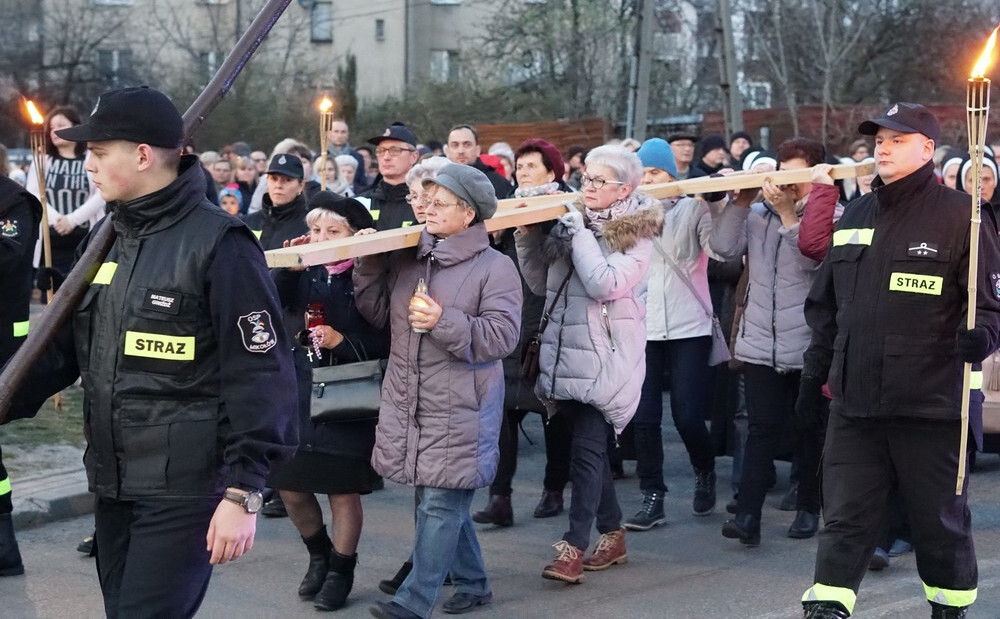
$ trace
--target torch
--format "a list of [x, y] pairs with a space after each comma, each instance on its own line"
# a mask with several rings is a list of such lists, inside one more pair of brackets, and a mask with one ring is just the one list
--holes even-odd
[[[38, 196], [42, 209], [42, 220], [41, 225], [43, 241], [44, 266], [48, 269], [52, 267], [52, 257], [51, 242], [47, 209], [46, 170], [46, 154], [44, 128], [44, 118], [35, 105], [31, 100], [27, 100], [24, 105], [31, 122], [30, 143], [38, 186]], [[46, 292], [47, 301], [51, 302], [54, 293], [51, 284]]]
[[320, 116], [319, 123], [321, 154], [319, 162], [319, 170], [321, 190], [326, 190], [326, 182], [325, 165], [327, 157], [328, 140], [330, 132], [332, 131], [333, 117], [333, 101], [325, 94], [319, 105]]
[[[977, 61], [967, 82], [968, 141], [972, 170], [970, 242], [968, 272], [967, 329], [975, 329], [978, 264], [979, 232], [981, 217], [981, 176], [989, 111], [990, 81], [984, 76], [991, 60], [1000, 25], [992, 33], [982, 54]], [[969, 395], [971, 388], [971, 363], [965, 363], [963, 374], [963, 394], [961, 414], [961, 430], [956, 495], [962, 494], [966, 473], [966, 461], [969, 415]]]

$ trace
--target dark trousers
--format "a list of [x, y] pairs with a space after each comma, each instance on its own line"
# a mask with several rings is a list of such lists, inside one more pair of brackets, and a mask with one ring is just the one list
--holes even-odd
[[825, 585], [848, 588], [857, 591], [874, 550], [890, 521], [889, 496], [896, 483], [912, 532], [918, 573], [925, 586], [963, 591], [976, 589], [978, 574], [971, 530], [971, 515], [967, 503], [967, 484], [961, 495], [955, 495], [961, 422], [898, 418], [893, 419], [849, 418], [831, 413], [827, 432], [823, 465], [824, 527], [820, 533], [814, 581]]
[[[570, 431], [564, 415], [556, 415], [545, 420], [543, 426], [546, 454], [546, 461], [543, 485], [545, 490], [562, 492], [569, 480], [570, 444]], [[493, 482], [490, 486], [490, 495], [510, 496], [512, 492], [512, 482], [517, 466], [519, 436], [518, 431], [519, 425], [529, 411], [519, 410], [505, 410], [499, 441], [499, 459], [497, 472]]]
[[760, 520], [763, 502], [771, 480], [774, 459], [779, 455], [784, 438], [789, 432], [793, 432], [796, 454], [799, 464], [797, 509], [820, 514], [819, 469], [823, 440], [823, 422], [816, 430], [804, 431], [793, 430], [792, 416], [798, 392], [801, 372], [779, 373], [769, 366], [745, 364], [746, 399], [748, 419], [748, 436], [745, 449], [738, 501], [738, 514], [748, 514]]
[[691, 464], [697, 470], [714, 470], [714, 449], [709, 431], [705, 422], [705, 411], [711, 375], [708, 359], [711, 347], [711, 336], [665, 341], [646, 341], [646, 373], [636, 414], [632, 421], [635, 437], [636, 471], [642, 491], [667, 491], [663, 473], [663, 445], [661, 428], [663, 408], [662, 401], [665, 369], [669, 368], [670, 376], [669, 387], [672, 417], [676, 428], [687, 450]]
[[614, 431], [601, 412], [592, 406], [572, 401], [560, 402], [560, 415], [565, 415], [571, 431], [571, 447], [570, 478], [572, 482], [572, 493], [569, 514], [569, 529], [562, 538], [577, 548], [586, 549], [589, 545], [590, 532], [595, 523], [599, 533], [603, 534], [618, 530], [621, 526], [622, 513], [617, 499], [611, 474], [608, 450]]
[[110, 618], [125, 617], [191, 617], [196, 613], [206, 593], [212, 571], [206, 546], [206, 536], [211, 518], [218, 504], [218, 499], [124, 501], [98, 499], [95, 504], [97, 570], [104, 599], [106, 615]]

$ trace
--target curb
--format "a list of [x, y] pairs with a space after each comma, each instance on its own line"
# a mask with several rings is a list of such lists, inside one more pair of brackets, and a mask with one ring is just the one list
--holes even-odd
[[94, 497], [89, 491], [85, 470], [81, 466], [69, 469], [58, 469], [31, 475], [22, 475], [14, 480], [13, 491], [13, 526], [19, 530], [38, 527], [56, 521], [93, 513], [94, 509]]

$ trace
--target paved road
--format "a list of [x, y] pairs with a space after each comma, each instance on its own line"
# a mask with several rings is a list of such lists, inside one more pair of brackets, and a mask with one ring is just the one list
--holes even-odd
[[[544, 520], [531, 519], [531, 511], [539, 495], [544, 455], [537, 416], [531, 416], [525, 426], [536, 445], [522, 444], [521, 468], [515, 482], [515, 527], [504, 529], [482, 527], [479, 535], [495, 592], [493, 605], [476, 613], [477, 617], [530, 618], [538, 617], [719, 618], [791, 619], [802, 616], [798, 599], [811, 580], [816, 540], [792, 540], [784, 536], [794, 514], [775, 509], [786, 486], [787, 465], [779, 465], [779, 484], [765, 508], [762, 546], [751, 550], [720, 536], [729, 484], [729, 458], [719, 459], [720, 504], [716, 514], [696, 519], [689, 512], [693, 482], [685, 454], [674, 429], [667, 426], [668, 526], [644, 533], [628, 534], [629, 563], [589, 575], [581, 586], [568, 586], [539, 578], [541, 568], [552, 557], [550, 545], [559, 538], [566, 524], [563, 517]], [[23, 577], [0, 579], [0, 617], [101, 617], [101, 604], [93, 563], [74, 551], [77, 540], [92, 529], [90, 517], [81, 517], [18, 533], [28, 573]], [[312, 606], [297, 599], [295, 592], [306, 565], [305, 550], [287, 519], [259, 521], [257, 544], [249, 556], [217, 569], [200, 617], [314, 617]], [[391, 485], [365, 499], [366, 521], [354, 591], [339, 617], [368, 617], [367, 606], [385, 597], [376, 589], [377, 580], [391, 576], [407, 553], [412, 540], [412, 489]], [[985, 456], [972, 480], [976, 542], [980, 560], [980, 594], [970, 618], [1000, 618], [1000, 458]], [[886, 572], [869, 574], [862, 587], [856, 618], [929, 617], [912, 554], [896, 559]], [[635, 511], [639, 499], [635, 475], [618, 482], [619, 496], [627, 513]], [[476, 496], [477, 508], [485, 502], [485, 496]]]

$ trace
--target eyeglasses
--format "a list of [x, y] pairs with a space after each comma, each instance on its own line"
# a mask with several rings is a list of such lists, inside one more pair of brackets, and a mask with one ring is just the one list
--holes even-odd
[[420, 203], [428, 201], [428, 196], [426, 194], [422, 194], [410, 193], [404, 198], [408, 204]]
[[403, 152], [413, 152], [417, 149], [412, 148], [390, 147], [385, 148], [376, 148], [375, 153], [376, 157], [381, 157], [385, 155], [389, 155], [391, 157], [395, 157], [399, 156]]
[[445, 208], [454, 207], [458, 207], [462, 206], [458, 203], [446, 203], [439, 200], [435, 200], [430, 203], [432, 207], [436, 210], [440, 210]]
[[581, 185], [591, 184], [596, 189], [600, 190], [608, 183], [622, 185], [627, 183], [620, 181], [609, 180], [601, 178], [595, 178], [584, 174], [581, 178]]
[[252, 161], [259, 163], [265, 162], [268, 160], [265, 158], [252, 158]]

